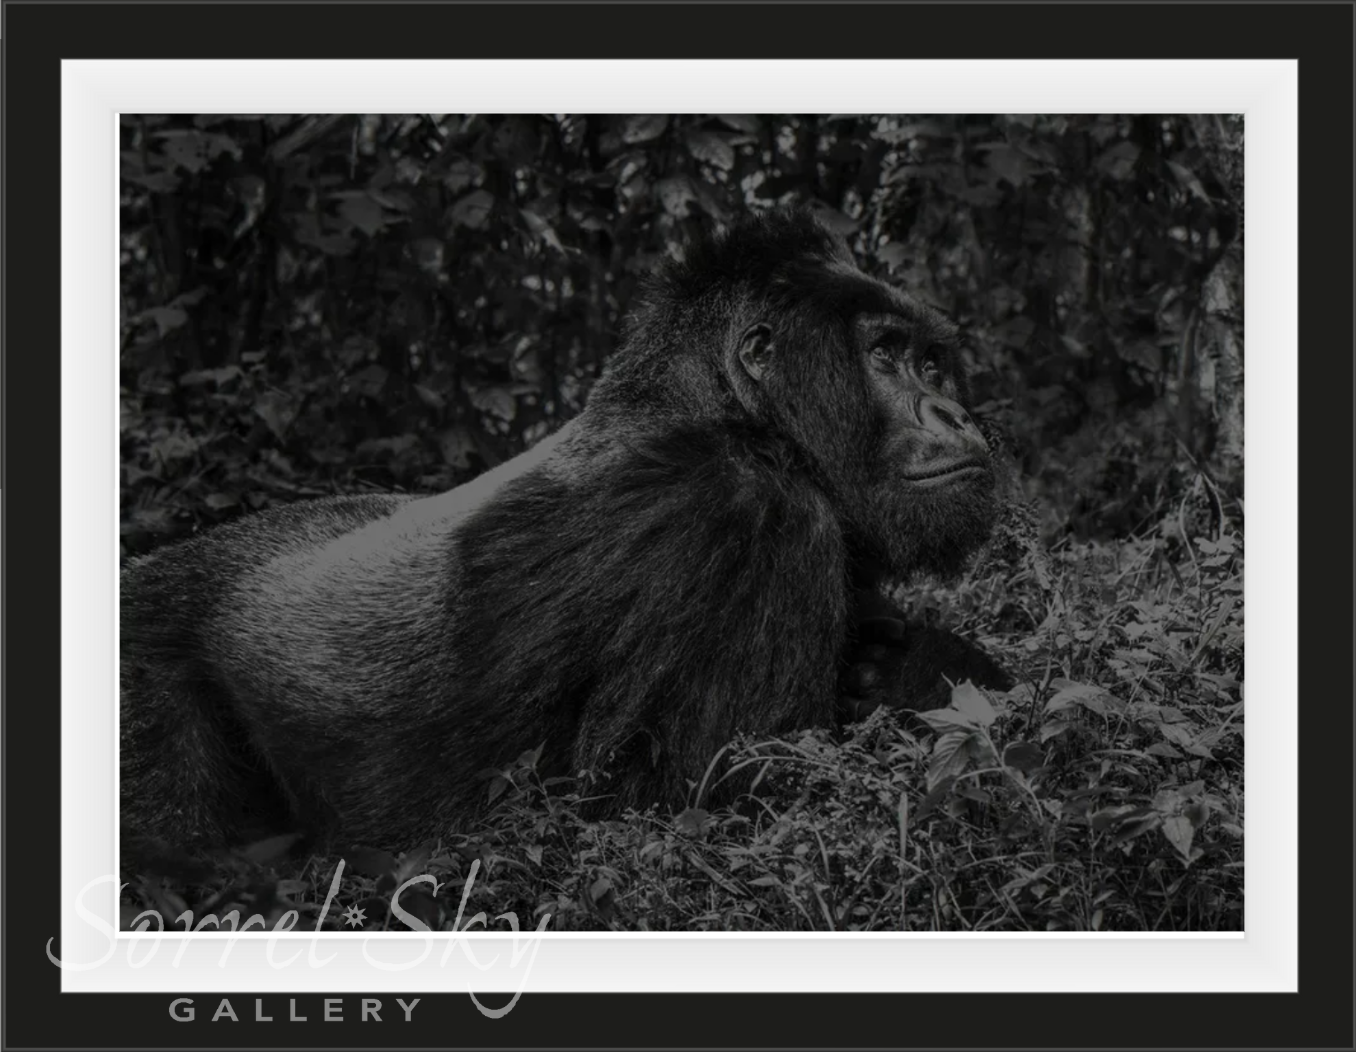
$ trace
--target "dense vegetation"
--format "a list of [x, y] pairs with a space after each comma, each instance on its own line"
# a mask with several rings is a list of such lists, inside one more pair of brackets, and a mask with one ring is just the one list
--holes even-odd
[[[636, 282], [658, 256], [745, 209], [805, 201], [850, 239], [865, 264], [951, 312], [966, 327], [983, 420], [1006, 434], [1010, 509], [994, 541], [960, 585], [920, 582], [899, 597], [914, 615], [969, 632], [1023, 680], [1005, 695], [958, 686], [951, 707], [911, 723], [883, 713], [843, 732], [825, 728], [789, 740], [732, 742], [708, 780], [741, 768], [760, 772], [748, 797], [734, 810], [706, 809], [708, 783], [694, 787], [687, 809], [593, 824], [580, 818], [580, 799], [607, 789], [606, 773], [549, 785], [535, 775], [536, 746], [486, 781], [486, 824], [394, 857], [354, 846], [326, 925], [357, 902], [369, 927], [398, 926], [389, 893], [409, 876], [435, 875], [401, 894], [402, 909], [436, 927], [484, 911], [560, 928], [675, 929], [1201, 930], [1242, 928], [1242, 119], [1205, 116], [681, 117], [422, 116], [226, 117], [123, 117], [122, 168], [122, 533], [129, 554], [265, 505], [337, 492], [444, 490], [513, 455], [580, 409], [611, 348]], [[202, 864], [129, 839], [126, 912], [211, 910], [318, 916], [338, 859], [288, 859], [284, 839]]]

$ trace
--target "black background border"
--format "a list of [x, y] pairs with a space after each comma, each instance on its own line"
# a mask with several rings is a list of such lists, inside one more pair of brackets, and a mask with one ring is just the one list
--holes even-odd
[[[1353, 1047], [1352, 721], [1352, 514], [1346, 482], [1353, 478], [1352, 4], [992, 4], [676, 5], [182, 4], [30, 4], [4, 4], [4, 466], [4, 935], [3, 1048], [26, 1047], [781, 1047]], [[197, 994], [198, 1023], [174, 1024], [166, 1012], [170, 995], [59, 994], [59, 971], [44, 960], [43, 946], [59, 925], [54, 895], [59, 870], [60, 380], [59, 316], [60, 58], [275, 58], [1297, 58], [1300, 63], [1300, 698], [1300, 993], [1289, 995], [1152, 994], [823, 994], [819, 995], [529, 994], [502, 1021], [483, 1018], [464, 994], [425, 995], [411, 1024], [324, 1026], [315, 1010], [305, 1024], [253, 1024], [247, 994], [234, 998], [241, 1023], [207, 1023], [216, 999]], [[900, 950], [926, 953], [926, 942]]]

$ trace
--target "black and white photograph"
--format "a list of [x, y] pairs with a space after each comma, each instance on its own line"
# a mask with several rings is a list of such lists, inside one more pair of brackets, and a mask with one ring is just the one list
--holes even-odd
[[0, 913], [0, 1048], [1352, 1048], [1352, 706], [1353, 64], [1353, 3], [1106, 3], [423, 0], [419, 3], [0, 0]]
[[307, 931], [455, 931], [477, 913], [555, 932], [886, 933], [1240, 933], [1244, 927], [1244, 115], [1195, 114], [121, 114], [119, 120], [119, 806], [122, 927], [142, 916], [300, 915]]

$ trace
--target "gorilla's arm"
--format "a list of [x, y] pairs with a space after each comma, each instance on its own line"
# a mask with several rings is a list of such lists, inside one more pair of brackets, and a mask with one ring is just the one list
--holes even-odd
[[854, 591], [854, 610], [840, 680], [840, 707], [843, 718], [849, 721], [863, 718], [881, 705], [921, 711], [944, 707], [950, 702], [951, 685], [968, 679], [979, 686], [997, 690], [1008, 690], [1015, 681], [996, 661], [975, 644], [951, 631], [912, 623], [872, 585], [865, 582]]

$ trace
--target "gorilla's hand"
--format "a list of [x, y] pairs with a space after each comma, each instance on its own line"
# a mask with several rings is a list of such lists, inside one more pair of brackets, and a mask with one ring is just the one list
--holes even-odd
[[840, 679], [840, 703], [845, 721], [853, 721], [863, 719], [882, 704], [896, 706], [905, 704], [901, 699], [900, 685], [908, 648], [909, 627], [902, 617], [880, 615], [864, 619], [856, 625], [856, 635], [849, 647]]
[[1014, 684], [1008, 673], [975, 644], [948, 631], [907, 623], [902, 616], [871, 610], [871, 616], [864, 617], [855, 625], [855, 636], [847, 651], [840, 680], [840, 705], [845, 721], [861, 720], [880, 705], [918, 711], [945, 707], [950, 701], [952, 684], [969, 680], [982, 687], [1004, 691]]

